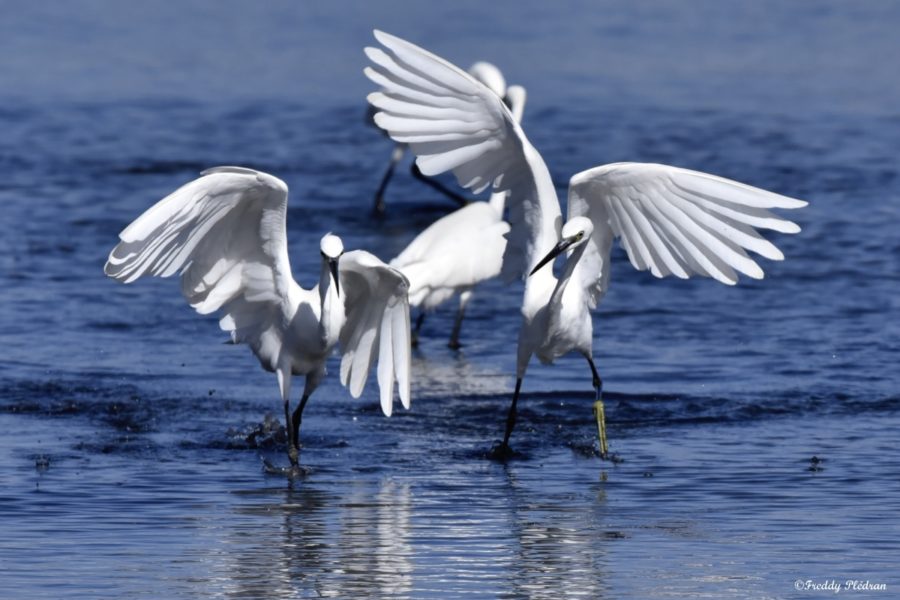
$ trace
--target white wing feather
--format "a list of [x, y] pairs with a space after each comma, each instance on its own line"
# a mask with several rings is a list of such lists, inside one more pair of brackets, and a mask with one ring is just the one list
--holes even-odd
[[509, 225], [503, 221], [492, 206], [485, 202], [474, 202], [439, 219], [419, 234], [390, 264], [401, 271], [409, 280], [409, 301], [412, 306], [424, 305], [425, 310], [432, 309], [461, 289], [469, 288], [500, 274], [506, 242], [504, 235], [509, 231]]
[[285, 224], [288, 190], [284, 182], [268, 174], [238, 167], [217, 167], [203, 172], [199, 178], [183, 186], [150, 208], [120, 234], [121, 241], [112, 251], [103, 270], [111, 277], [127, 284], [145, 275], [167, 277], [180, 272], [182, 294], [201, 315], [222, 309], [221, 328], [231, 332], [233, 341], [248, 343], [265, 369], [275, 370], [291, 308], [289, 300], [293, 288], [297, 286], [292, 277], [287, 251]]
[[609, 260], [612, 238], [619, 238], [633, 266], [639, 270], [649, 270], [657, 277], [672, 275], [685, 279], [693, 275], [708, 276], [731, 286], [737, 282], [738, 272], [760, 280], [764, 272], [747, 253], [747, 249], [771, 260], [781, 260], [785, 257], [778, 248], [761, 236], [755, 228], [791, 233], [801, 231], [797, 225], [768, 211], [772, 208], [791, 209], [806, 206], [806, 202], [705, 173], [659, 164], [617, 163], [594, 168], [577, 174], [570, 179], [567, 217], [586, 216], [594, 222], [594, 233], [577, 268], [581, 285], [589, 291], [589, 302], [592, 309], [606, 291], [609, 277]]
[[509, 190], [509, 221], [511, 225], [502, 273], [508, 278], [526, 274], [558, 241], [561, 218], [559, 203], [547, 168], [539, 154], [529, 143], [514, 117], [496, 94], [468, 74], [445, 60], [401, 39], [376, 30], [375, 37], [385, 48], [365, 48], [372, 64], [364, 73], [382, 89], [368, 96], [369, 102], [380, 111], [375, 116], [375, 122], [396, 141], [409, 144], [423, 173], [432, 176], [452, 169], [460, 185], [478, 192], [493, 184], [496, 190]]
[[382, 410], [387, 417], [392, 414], [393, 387], [396, 380], [401, 401], [407, 410], [410, 405], [410, 325], [407, 280], [402, 274], [366, 251], [351, 251], [342, 255], [339, 263], [340, 289], [345, 298], [346, 321], [340, 335], [342, 354], [340, 379], [354, 397], [360, 397], [373, 362], [378, 361], [377, 375]]

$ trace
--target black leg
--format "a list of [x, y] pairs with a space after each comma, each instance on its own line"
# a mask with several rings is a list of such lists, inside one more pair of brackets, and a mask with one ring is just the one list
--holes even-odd
[[466, 206], [470, 200], [462, 196], [445, 187], [439, 182], [423, 174], [415, 162], [412, 165], [411, 171], [414, 177], [429, 186], [443, 194], [461, 206]]
[[285, 422], [286, 430], [288, 437], [288, 453], [291, 465], [296, 468], [299, 464], [299, 456], [294, 437], [294, 433], [295, 429], [292, 423], [291, 415], [289, 407], [289, 401], [286, 397], [284, 402]]
[[522, 378], [517, 378], [513, 399], [508, 413], [504, 438], [501, 447], [505, 449], [508, 453], [509, 449], [508, 442], [517, 420], [517, 403], [520, 393], [522, 382]]
[[457, 314], [448, 345], [449, 348], [456, 350], [460, 349], [462, 345], [459, 340], [464, 311], [460, 309]]
[[425, 310], [420, 310], [414, 327], [412, 331], [411, 340], [411, 347], [417, 347], [419, 339], [419, 333], [424, 321], [425, 317]]
[[471, 290], [461, 293], [460, 302], [448, 346], [450, 349], [460, 349], [462, 345], [459, 340], [462, 322], [464, 317], [466, 307], [471, 295]]
[[373, 208], [373, 213], [378, 216], [384, 215], [386, 208], [383, 197], [388, 184], [392, 177], [396, 166], [402, 159], [405, 152], [405, 145], [397, 144], [394, 148], [391, 155], [390, 162], [386, 171], [383, 176], [375, 196], [375, 202]]
[[597, 370], [592, 358], [588, 356], [586, 357], [591, 369], [593, 381], [592, 381], [596, 394], [596, 400], [600, 400], [602, 395], [602, 381]]
[[299, 452], [299, 431], [302, 420], [302, 413], [309, 398], [309, 394], [304, 394], [299, 405], [295, 410], [292, 417], [292, 443], [294, 448]]
[[386, 208], [383, 198], [383, 196], [389, 182], [393, 175], [396, 164], [395, 162], [391, 162], [388, 167], [381, 181], [378, 189], [376, 193], [373, 209], [373, 213], [377, 215], [384, 215]]
[[289, 402], [285, 400], [284, 404], [285, 422], [286, 430], [288, 437], [289, 448], [293, 446], [293, 441], [291, 437], [292, 433], [291, 420], [291, 415], [289, 407]]

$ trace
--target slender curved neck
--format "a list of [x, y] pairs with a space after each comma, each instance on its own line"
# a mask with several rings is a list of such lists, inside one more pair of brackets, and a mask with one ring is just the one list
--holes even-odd
[[525, 280], [525, 285], [523, 302], [522, 307], [523, 314], [529, 317], [534, 315], [539, 309], [547, 305], [553, 291], [557, 286], [558, 282], [553, 273], [552, 264], [548, 264], [533, 274], [528, 276]]
[[320, 297], [321, 307], [320, 330], [326, 346], [333, 346], [337, 341], [345, 319], [345, 310], [343, 300], [335, 286], [327, 260], [323, 259], [321, 263], [320, 279], [318, 289]]
[[[536, 237], [532, 239], [526, 262], [526, 268], [529, 273], [553, 248], [559, 240], [561, 221], [558, 208], [559, 204], [549, 171], [539, 153], [527, 143], [523, 150], [532, 168], [536, 187], [533, 191], [543, 201], [536, 203], [543, 208], [530, 218], [539, 219], [537, 232], [533, 233]], [[534, 307], [545, 306], [557, 284], [551, 264], [526, 277], [523, 311], [529, 306]], [[542, 210], [553, 211], [549, 214], [542, 214]]]
[[567, 257], [562, 275], [559, 279], [550, 300], [553, 303], [560, 302], [566, 290], [569, 283], [573, 276], [581, 258], [584, 253], [586, 248], [586, 244], [581, 244]]
[[510, 95], [510, 111], [517, 122], [521, 122], [524, 110], [525, 98], [524, 89], [520, 88], [518, 89], [522, 90], [518, 93]]

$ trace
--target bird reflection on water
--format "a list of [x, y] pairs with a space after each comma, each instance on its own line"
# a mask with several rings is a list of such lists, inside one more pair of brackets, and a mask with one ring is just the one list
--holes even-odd
[[359, 480], [349, 484], [346, 495], [336, 496], [304, 482], [290, 481], [283, 487], [246, 492], [247, 503], [235, 507], [239, 517], [248, 518], [245, 527], [231, 532], [229, 543], [237, 551], [229, 554], [229, 564], [220, 570], [231, 578], [223, 587], [238, 597], [288, 598], [297, 596], [298, 590], [322, 597], [408, 597], [412, 589], [412, 549], [410, 542], [411, 501], [409, 484], [385, 478], [374, 489], [370, 482]]
[[[487, 464], [472, 483], [464, 474], [440, 473], [433, 478], [385, 476], [375, 481], [363, 477], [347, 483], [339, 496], [324, 490], [335, 489], [326, 482], [292, 481], [283, 486], [244, 492], [235, 511], [245, 526], [231, 530], [226, 541], [232, 552], [207, 556], [209, 562], [227, 561], [213, 568], [223, 579], [209, 583], [235, 597], [293, 598], [310, 596], [344, 598], [409, 598], [438, 593], [443, 589], [484, 593], [510, 594], [516, 597], [561, 593], [566, 597], [599, 597], [605, 588], [607, 544], [616, 542], [601, 530], [606, 497], [592, 488], [593, 502], [588, 511], [571, 506], [571, 493], [562, 488], [537, 495], [533, 481], [522, 481], [512, 467]], [[461, 502], [471, 507], [464, 517], [452, 509]]]

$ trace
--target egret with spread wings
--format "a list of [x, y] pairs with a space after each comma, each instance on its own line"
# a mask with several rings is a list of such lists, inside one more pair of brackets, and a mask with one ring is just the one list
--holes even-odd
[[[376, 359], [381, 407], [387, 417], [392, 413], [394, 382], [398, 384], [400, 401], [408, 409], [410, 400], [410, 329], [407, 278], [372, 255], [361, 250], [345, 252], [339, 237], [328, 233], [320, 240], [321, 264], [319, 283], [309, 291], [300, 287], [293, 278], [288, 255], [286, 225], [288, 190], [284, 182], [268, 174], [238, 167], [217, 167], [203, 172], [201, 176], [158, 202], [122, 231], [119, 244], [111, 251], [104, 273], [126, 284], [146, 275], [166, 277], [180, 273], [182, 294], [199, 314], [221, 311], [220, 327], [237, 343], [247, 343], [265, 369], [276, 373], [283, 403], [292, 466], [298, 465], [300, 424], [304, 407], [325, 374], [326, 360], [338, 343], [342, 352], [340, 379], [354, 397], [360, 397], [370, 369]], [[300, 404], [291, 413], [289, 399], [292, 375], [305, 375], [305, 386]]]
[[[461, 348], [460, 335], [463, 318], [475, 286], [500, 275], [506, 243], [505, 235], [509, 230], [509, 224], [503, 220], [507, 191], [493, 192], [488, 202], [473, 202], [439, 219], [419, 234], [390, 264], [406, 275], [410, 283], [409, 295], [410, 305], [419, 309], [412, 340], [415, 346], [426, 313], [458, 294], [459, 303], [448, 347], [456, 349]], [[504, 99], [516, 121], [521, 120], [527, 93], [522, 86], [509, 86]]]
[[[559, 203], [548, 168], [515, 119], [495, 94], [451, 63], [397, 37], [376, 30], [375, 37], [383, 47], [365, 49], [372, 63], [364, 72], [382, 89], [369, 95], [369, 102], [379, 110], [374, 119], [394, 140], [408, 144], [426, 176], [452, 170], [461, 186], [478, 191], [493, 185], [496, 191], [507, 191], [510, 228], [502, 272], [509, 277], [526, 276], [517, 359], [517, 380], [502, 443], [495, 448], [497, 458], [509, 456], [509, 439], [516, 420], [516, 409], [523, 378], [533, 354], [546, 364], [573, 350], [582, 354], [590, 365], [596, 396], [594, 405], [601, 455], [607, 455], [601, 380], [592, 357], [592, 324], [591, 313], [609, 287], [611, 244], [618, 237], [634, 267], [660, 277], [707, 276], [732, 286], [740, 273], [759, 280], [764, 274], [747, 250], [772, 260], [783, 260], [783, 254], [755, 230], [768, 229], [784, 233], [798, 233], [799, 226], [770, 212], [772, 208], [791, 209], [806, 206], [805, 202], [705, 173], [659, 164], [619, 163], [601, 166], [574, 175], [569, 182], [568, 221], [563, 224]], [[563, 252], [568, 254], [559, 279], [547, 265]]]

